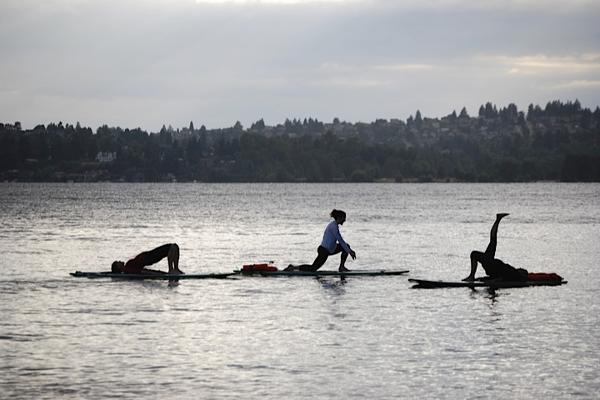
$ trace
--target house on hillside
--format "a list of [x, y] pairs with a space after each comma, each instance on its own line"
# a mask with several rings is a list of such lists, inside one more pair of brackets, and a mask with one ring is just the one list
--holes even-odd
[[116, 160], [117, 158], [117, 153], [115, 152], [98, 152], [96, 157], [96, 161], [103, 163], [110, 163]]

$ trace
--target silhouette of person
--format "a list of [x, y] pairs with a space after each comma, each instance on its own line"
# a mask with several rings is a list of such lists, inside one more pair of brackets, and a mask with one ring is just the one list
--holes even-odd
[[350, 271], [344, 266], [349, 254], [355, 260], [356, 254], [345, 241], [342, 237], [339, 231], [339, 225], [343, 225], [346, 220], [346, 215], [345, 211], [333, 209], [330, 215], [333, 219], [326, 227], [321, 244], [317, 250], [317, 256], [312, 264], [305, 264], [295, 266], [291, 264], [284, 271], [302, 271], [313, 272], [322, 267], [330, 255], [341, 253], [339, 272]]
[[520, 268], [515, 268], [499, 259], [495, 258], [497, 243], [497, 234], [500, 221], [509, 214], [507, 213], [500, 213], [496, 215], [496, 220], [493, 225], [490, 234], [490, 241], [484, 253], [477, 251], [472, 251], [470, 255], [471, 265], [471, 273], [462, 281], [474, 281], [477, 268], [479, 262], [485, 271], [489, 278], [496, 279], [500, 279], [508, 281], [525, 281], [529, 278], [527, 270]]
[[179, 257], [179, 246], [174, 243], [168, 243], [149, 251], [143, 252], [139, 254], [125, 263], [122, 261], [114, 261], [112, 264], [111, 269], [113, 273], [138, 274], [164, 274], [164, 271], [159, 271], [147, 269], [145, 267], [159, 262], [161, 260], [166, 257], [168, 262], [168, 274], [184, 274], [178, 267]]

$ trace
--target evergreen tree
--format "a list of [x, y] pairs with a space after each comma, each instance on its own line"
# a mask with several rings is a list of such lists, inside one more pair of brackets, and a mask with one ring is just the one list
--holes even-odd
[[417, 110], [415, 116], [415, 124], [417, 127], [421, 127], [423, 120], [421, 114], [419, 110]]
[[[460, 113], [459, 118], [462, 119], [466, 119], [470, 118], [466, 109], [466, 107], [463, 107]], [[455, 112], [454, 115], [456, 115]]]
[[264, 130], [266, 126], [263, 119], [261, 117], [261, 119], [257, 121], [251, 125], [251, 130], [256, 130], [260, 131]]

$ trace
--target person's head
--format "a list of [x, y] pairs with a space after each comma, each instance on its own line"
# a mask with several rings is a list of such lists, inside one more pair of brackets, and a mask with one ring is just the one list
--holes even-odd
[[122, 273], [124, 268], [124, 262], [120, 261], [114, 261], [111, 266], [111, 271], [114, 273]]
[[340, 225], [341, 225], [345, 222], [346, 218], [346, 214], [345, 212], [341, 210], [333, 209], [330, 214], [331, 217], [335, 219], [336, 222]]

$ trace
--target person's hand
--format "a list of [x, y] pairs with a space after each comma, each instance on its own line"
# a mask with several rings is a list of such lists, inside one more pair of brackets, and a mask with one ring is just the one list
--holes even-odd
[[357, 259], [356, 258], [356, 253], [352, 250], [351, 249], [350, 253], [349, 253], [353, 260]]

